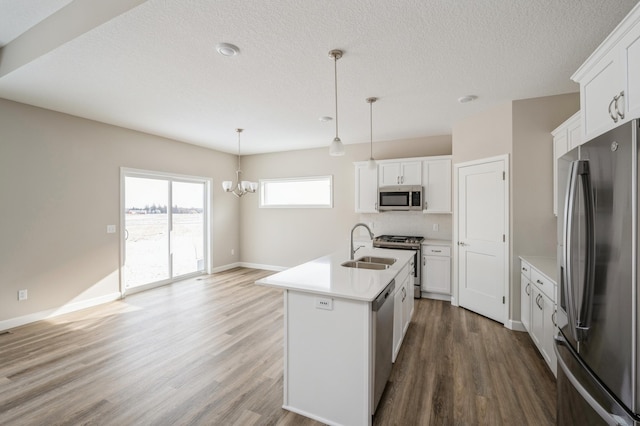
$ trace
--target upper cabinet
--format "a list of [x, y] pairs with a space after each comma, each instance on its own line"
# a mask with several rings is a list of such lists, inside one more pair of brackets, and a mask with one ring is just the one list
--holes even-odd
[[378, 213], [377, 204], [378, 174], [377, 167], [370, 169], [367, 162], [359, 162], [355, 164], [355, 211], [358, 213]]
[[376, 168], [370, 169], [367, 162], [355, 162], [355, 213], [378, 213], [378, 188], [383, 186], [404, 185], [419, 185], [423, 187], [423, 213], [451, 213], [452, 209], [451, 205], [452, 193], [451, 156], [442, 156], [424, 157], [389, 160], [378, 160]]
[[400, 185], [421, 185], [422, 177], [421, 161], [402, 161], [400, 162], [386, 162], [378, 164], [379, 174], [378, 172], [379, 186]]
[[640, 2], [623, 20], [576, 72], [571, 79], [580, 84], [580, 97], [582, 116], [583, 140], [587, 141], [629, 120], [640, 116]]
[[452, 209], [451, 204], [452, 185], [451, 162], [450, 156], [444, 157], [436, 157], [422, 162], [423, 179], [422, 181], [424, 202], [423, 209], [423, 213], [451, 213]]
[[579, 111], [568, 119], [552, 132], [553, 140], [553, 212], [557, 217], [558, 183], [558, 159], [570, 150], [582, 144], [581, 117], [581, 112]]

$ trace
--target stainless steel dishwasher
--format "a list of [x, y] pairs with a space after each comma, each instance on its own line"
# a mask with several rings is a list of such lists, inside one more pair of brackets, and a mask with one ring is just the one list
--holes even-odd
[[373, 415], [376, 410], [391, 372], [392, 363], [394, 301], [393, 292], [395, 288], [395, 280], [392, 280], [372, 303], [373, 323], [374, 330], [373, 334], [374, 356], [374, 373], [373, 402]]

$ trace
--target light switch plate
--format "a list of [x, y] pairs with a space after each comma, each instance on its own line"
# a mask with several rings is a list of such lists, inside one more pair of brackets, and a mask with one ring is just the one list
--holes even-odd
[[329, 310], [333, 310], [333, 299], [324, 297], [316, 297], [315, 300], [315, 307], [318, 309]]
[[116, 225], [107, 225], [107, 233], [115, 233], [116, 231]]

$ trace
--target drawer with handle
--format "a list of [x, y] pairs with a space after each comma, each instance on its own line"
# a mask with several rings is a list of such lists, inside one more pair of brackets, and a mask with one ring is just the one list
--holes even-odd
[[433, 256], [439, 256], [450, 257], [450, 247], [448, 246], [428, 245], [424, 245], [423, 248], [423, 253], [424, 255]]
[[540, 290], [542, 292], [550, 299], [555, 303], [555, 288], [554, 283], [547, 278], [535, 269], [531, 270], [531, 281], [533, 285], [537, 286]]
[[530, 280], [531, 278], [531, 267], [528, 262], [522, 261], [521, 262], [521, 274], [525, 276], [526, 278]]

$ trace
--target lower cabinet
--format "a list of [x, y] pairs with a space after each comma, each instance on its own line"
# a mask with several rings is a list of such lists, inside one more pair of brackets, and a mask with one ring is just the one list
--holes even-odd
[[556, 376], [556, 365], [557, 361], [553, 347], [553, 342], [555, 331], [555, 304], [551, 299], [539, 290], [537, 286], [533, 285], [531, 299], [533, 303], [531, 310], [531, 325], [530, 334], [543, 357]]
[[450, 246], [427, 244], [423, 244], [422, 249], [423, 256], [422, 261], [422, 281], [421, 290], [426, 293], [434, 293], [446, 295], [451, 295], [451, 267]]
[[413, 274], [409, 273], [413, 268], [413, 259], [408, 266], [406, 271], [401, 271], [396, 282], [396, 288], [394, 296], [394, 313], [393, 336], [393, 347], [392, 360], [394, 363], [401, 346], [402, 342], [410, 323], [413, 313], [414, 306], [413, 289]]
[[531, 299], [532, 287], [531, 283], [529, 279], [525, 274], [521, 274], [521, 321], [525, 329], [529, 332], [531, 331]]
[[404, 313], [404, 308], [403, 303], [406, 296], [406, 288], [402, 286], [396, 288], [394, 299], [394, 312], [393, 335], [393, 348], [392, 361], [395, 362], [398, 353], [403, 339], [403, 329], [404, 323], [403, 319]]
[[555, 376], [557, 372], [557, 361], [553, 346], [554, 342], [554, 336], [557, 332], [555, 323], [556, 311], [555, 289], [556, 283], [530, 263], [521, 259], [521, 321], [547, 364]]

